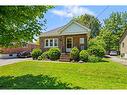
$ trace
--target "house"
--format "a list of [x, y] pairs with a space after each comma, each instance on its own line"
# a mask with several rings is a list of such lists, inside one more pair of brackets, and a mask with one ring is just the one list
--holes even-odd
[[51, 31], [41, 33], [40, 38], [39, 36], [40, 44], [40, 48], [44, 51], [48, 50], [50, 48], [54, 47], [58, 47], [61, 51], [63, 53], [69, 53], [71, 50], [71, 48], [76, 47], [80, 50], [86, 49], [87, 47], [87, 41], [90, 33], [90, 29], [89, 29], [86, 27], [74, 21], [70, 21], [69, 23], [61, 27], [55, 28], [57, 29], [49, 30]]
[[127, 29], [123, 34], [120, 40], [120, 51], [121, 57], [126, 58], [127, 58]]
[[26, 44], [26, 45], [22, 47], [18, 47], [14, 48], [15, 47], [9, 48], [0, 48], [0, 58], [13, 58], [17, 57], [17, 53], [25, 51], [31, 51], [35, 48], [39, 48], [39, 45], [37, 45], [33, 43], [30, 43]]

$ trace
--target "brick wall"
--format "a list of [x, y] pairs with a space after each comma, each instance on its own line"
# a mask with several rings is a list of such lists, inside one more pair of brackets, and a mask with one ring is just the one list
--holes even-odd
[[80, 38], [85, 38], [85, 42], [84, 46], [86, 50], [87, 46], [87, 35], [85, 34], [81, 34], [79, 35], [71, 35], [61, 36], [57, 37], [59, 36], [53, 37], [40, 37], [40, 48], [44, 51], [48, 50], [49, 49], [51, 48], [46, 48], [44, 47], [45, 41], [45, 39], [50, 38], [58, 38], [58, 49], [59, 47], [61, 51], [65, 52], [66, 50], [65, 51], [66, 47], [66, 38], [68, 37], [72, 37], [73, 39], [73, 47], [76, 47], [80, 49], [80, 46], [84, 44], [80, 44]]
[[22, 47], [12, 48], [0, 48], [0, 51], [5, 54], [10, 54], [17, 53], [25, 51], [31, 51], [35, 48], [39, 48], [39, 46], [34, 44], [27, 44], [27, 46], [26, 47]]

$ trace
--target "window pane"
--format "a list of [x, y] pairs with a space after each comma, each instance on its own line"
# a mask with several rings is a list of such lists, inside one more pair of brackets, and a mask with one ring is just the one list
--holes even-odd
[[58, 40], [56, 39], [54, 39], [54, 46], [58, 46]]
[[51, 38], [50, 42], [50, 46], [53, 46], [53, 40]]
[[46, 40], [46, 46], [48, 46], [48, 40]]
[[71, 38], [68, 38], [67, 41], [67, 48], [71, 48], [72, 46], [72, 42]]
[[84, 38], [80, 38], [80, 44], [84, 44]]

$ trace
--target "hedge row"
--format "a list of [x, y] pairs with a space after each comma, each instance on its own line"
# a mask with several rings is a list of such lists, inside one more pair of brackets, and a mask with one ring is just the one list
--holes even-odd
[[59, 59], [61, 54], [59, 48], [52, 48], [48, 50], [49, 51], [44, 52], [43, 53], [41, 49], [35, 49], [32, 51], [32, 55], [33, 59], [44, 60], [46, 59], [55, 60]]
[[98, 45], [96, 46], [92, 46], [87, 49], [88, 50], [83, 50], [79, 52], [78, 48], [74, 47], [74, 49], [73, 47], [70, 53], [71, 57], [72, 60], [77, 61], [82, 60], [80, 61], [89, 62], [97, 62], [101, 61], [101, 60], [105, 54], [105, 49], [102, 47]]

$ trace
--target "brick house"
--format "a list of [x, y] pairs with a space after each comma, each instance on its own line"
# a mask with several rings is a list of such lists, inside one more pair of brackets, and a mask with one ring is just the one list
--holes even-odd
[[120, 40], [120, 51], [121, 57], [126, 58], [127, 58], [127, 29], [123, 34]]
[[49, 30], [51, 31], [41, 33], [40, 38], [39, 36], [40, 44], [40, 48], [44, 51], [48, 50], [48, 49], [53, 47], [57, 47], [61, 50], [62, 54], [65, 53], [69, 53], [71, 50], [71, 48], [76, 47], [80, 50], [86, 49], [87, 47], [87, 42], [89, 35], [90, 31], [91, 30], [86, 27], [74, 21], [70, 21], [69, 23], [61, 27], [55, 28], [57, 29]]
[[[39, 48], [39, 45], [37, 45], [33, 43], [29, 43], [27, 44], [23, 47], [9, 48], [0, 48], [0, 54], [1, 52], [0, 57], [1, 58], [12, 58], [17, 56], [17, 53], [25, 51], [31, 51], [35, 48]], [[10, 55], [11, 55], [11, 56], [10, 57]]]

